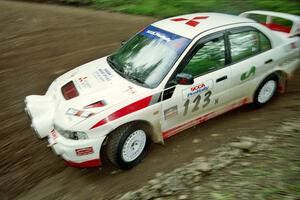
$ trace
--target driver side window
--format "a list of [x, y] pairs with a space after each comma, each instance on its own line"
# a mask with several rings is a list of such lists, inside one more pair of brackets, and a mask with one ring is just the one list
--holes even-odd
[[219, 37], [204, 43], [202, 44], [201, 44], [199, 49], [191, 59], [185, 67], [182, 72], [190, 74], [196, 77], [209, 72], [217, 69], [222, 68], [225, 66], [225, 48], [224, 39], [223, 37]]

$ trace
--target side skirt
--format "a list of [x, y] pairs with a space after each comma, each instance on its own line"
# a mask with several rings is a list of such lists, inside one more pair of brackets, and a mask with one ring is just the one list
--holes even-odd
[[231, 104], [228, 106], [224, 107], [219, 110], [206, 114], [200, 117], [188, 122], [174, 128], [168, 130], [162, 133], [163, 135], [163, 139], [166, 139], [184, 130], [194, 126], [202, 123], [208, 120], [227, 112], [237, 108], [244, 105], [251, 103], [251, 102], [250, 98], [243, 98], [243, 99], [235, 103]]

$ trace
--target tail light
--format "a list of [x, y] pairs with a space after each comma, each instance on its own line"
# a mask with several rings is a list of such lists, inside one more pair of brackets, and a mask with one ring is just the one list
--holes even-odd
[[79, 94], [73, 82], [74, 81], [70, 81], [61, 88], [62, 93], [65, 99], [67, 100], [77, 97]]
[[105, 106], [107, 104], [105, 102], [101, 100], [101, 101], [96, 102], [91, 104], [84, 107], [84, 109], [93, 108], [97, 108]]

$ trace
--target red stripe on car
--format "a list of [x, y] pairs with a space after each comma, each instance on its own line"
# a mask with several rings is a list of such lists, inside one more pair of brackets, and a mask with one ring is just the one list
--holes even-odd
[[74, 162], [70, 161], [65, 161], [66, 165], [69, 166], [78, 168], [82, 168], [97, 167], [102, 165], [100, 164], [102, 164], [100, 159], [93, 159], [95, 160], [91, 160], [79, 163]]
[[212, 118], [212, 117], [214, 113], [213, 111], [212, 113], [206, 114], [208, 115], [201, 116], [201, 117], [184, 124], [177, 127], [171, 129], [165, 132], [163, 132], [163, 138], [166, 139], [182, 131], [198, 124], [200, 124]]
[[107, 123], [108, 122], [112, 121], [127, 115], [140, 110], [148, 106], [149, 106], [150, 103], [152, 99], [152, 96], [150, 96], [136, 102], [126, 106], [127, 107], [124, 107], [111, 114], [107, 117], [98, 122], [89, 129], [93, 129], [103, 125]]

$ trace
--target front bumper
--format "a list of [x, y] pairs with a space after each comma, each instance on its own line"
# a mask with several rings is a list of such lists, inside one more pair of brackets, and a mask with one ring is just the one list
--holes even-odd
[[32, 95], [26, 97], [24, 102], [25, 104], [25, 111], [30, 118], [31, 122], [31, 126], [33, 130], [35, 135], [40, 138], [44, 138], [50, 134], [51, 130], [53, 130], [53, 119], [55, 107], [55, 100], [53, 97], [44, 95], [45, 96], [39, 95]]
[[100, 154], [100, 150], [105, 137], [94, 138], [83, 140], [73, 140], [67, 139], [60, 135], [57, 131], [53, 130], [48, 137], [49, 146], [51, 147], [55, 154], [60, 156], [66, 161], [67, 165], [74, 167], [95, 167], [101, 165]]
[[95, 167], [101, 165], [100, 156], [100, 149], [105, 137], [100, 137], [83, 140], [75, 140], [67, 139], [62, 136], [58, 132], [54, 130], [54, 114], [57, 103], [57, 101], [54, 96], [47, 94], [42, 96], [38, 95], [27, 96], [25, 100], [25, 111], [28, 115], [31, 121], [31, 126], [33, 130], [35, 135], [39, 138], [44, 138], [48, 136], [49, 147], [51, 147], [55, 154], [61, 156], [65, 160], [67, 165], [74, 167]]

